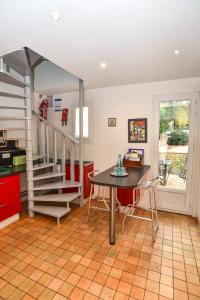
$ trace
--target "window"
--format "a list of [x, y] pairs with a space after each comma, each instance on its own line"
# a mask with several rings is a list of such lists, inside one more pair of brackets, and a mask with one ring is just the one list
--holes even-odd
[[[87, 106], [83, 107], [83, 138], [89, 138], [89, 108], [90, 107]], [[75, 137], [78, 138], [80, 134], [79, 131], [79, 108], [78, 106], [75, 110]]]

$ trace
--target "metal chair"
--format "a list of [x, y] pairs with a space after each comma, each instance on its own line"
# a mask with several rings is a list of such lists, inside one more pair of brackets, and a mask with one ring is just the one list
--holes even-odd
[[[90, 194], [88, 203], [88, 207], [87, 222], [89, 221], [89, 216], [93, 214], [97, 210], [109, 212], [110, 210], [109, 205], [109, 201], [105, 199], [105, 187], [103, 186], [97, 186], [97, 194], [93, 199], [93, 195], [94, 189], [95, 184], [91, 182], [91, 177], [92, 177], [98, 174], [100, 172], [97, 170], [91, 171], [93, 172], [88, 173], [88, 177], [91, 183]], [[119, 204], [117, 200], [117, 198], [115, 195], [117, 206], [116, 210], [120, 209], [119, 208]], [[92, 205], [92, 200], [96, 201], [96, 205]], [[102, 188], [102, 197], [100, 197], [100, 192]]]
[[122, 233], [124, 233], [125, 222], [128, 216], [129, 217], [149, 221], [152, 223], [152, 234], [153, 242], [155, 242], [155, 234], [158, 229], [157, 216], [157, 209], [155, 195], [155, 189], [157, 184], [159, 180], [159, 177], [157, 177], [153, 179], [148, 181], [143, 181], [132, 191], [134, 192], [138, 189], [141, 191], [148, 191], [149, 197], [149, 202], [150, 208], [145, 210], [152, 212], [151, 213], [151, 217], [148, 217], [150, 218], [134, 215], [135, 211], [140, 200], [140, 195], [136, 200], [133, 196], [133, 203], [128, 205], [124, 211], [125, 216], [124, 217], [122, 224]]

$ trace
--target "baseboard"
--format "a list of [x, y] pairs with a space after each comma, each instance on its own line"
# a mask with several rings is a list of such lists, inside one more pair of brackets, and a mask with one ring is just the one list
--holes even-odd
[[14, 222], [15, 220], [16, 222], [19, 218], [19, 213], [16, 214], [8, 218], [7, 219], [0, 222], [0, 229]]

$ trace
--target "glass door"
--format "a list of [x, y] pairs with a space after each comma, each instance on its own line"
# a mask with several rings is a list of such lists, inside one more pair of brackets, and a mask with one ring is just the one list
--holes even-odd
[[154, 104], [153, 114], [154, 126], [153, 158], [154, 164], [153, 171], [155, 176], [159, 175], [160, 181], [157, 192], [158, 207], [164, 210], [187, 213], [189, 212], [191, 203], [191, 190], [192, 186], [193, 160], [193, 147], [195, 140], [194, 131], [195, 133], [195, 110], [196, 100], [193, 94], [185, 93], [187, 94], [158, 96]]

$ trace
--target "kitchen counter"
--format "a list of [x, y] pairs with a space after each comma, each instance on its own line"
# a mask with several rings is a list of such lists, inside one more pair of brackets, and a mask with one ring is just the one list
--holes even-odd
[[5, 177], [14, 175], [20, 173], [26, 172], [26, 165], [18, 165], [20, 166], [6, 167], [1, 167], [0, 165], [0, 178], [4, 178]]

